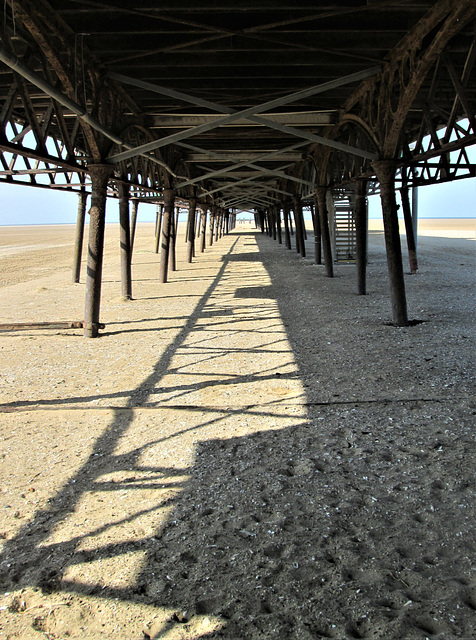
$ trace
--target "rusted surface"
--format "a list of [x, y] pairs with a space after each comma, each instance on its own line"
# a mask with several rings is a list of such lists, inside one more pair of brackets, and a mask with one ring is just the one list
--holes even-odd
[[[312, 220], [314, 235], [314, 252], [315, 264], [320, 265], [322, 262], [322, 253], [321, 234], [321, 230], [320, 221], [318, 213], [318, 206], [311, 204], [311, 212]], [[316, 195], [313, 200], [316, 201]]]
[[121, 272], [121, 284], [122, 296], [124, 300], [130, 300], [132, 297], [132, 275], [131, 268], [132, 248], [130, 222], [129, 202], [129, 186], [123, 183], [118, 183], [119, 199], [120, 246]]
[[394, 162], [388, 161], [383, 161], [372, 164], [380, 184], [380, 198], [381, 198], [388, 271], [390, 288], [393, 321], [396, 326], [408, 326], [408, 320], [404, 278], [396, 199], [395, 194], [395, 176], [396, 166]]
[[415, 234], [409, 195], [408, 187], [402, 187], [400, 190], [405, 226], [409, 259], [411, 273], [414, 274], [418, 271], [418, 264]]
[[100, 311], [102, 272], [104, 238], [106, 198], [107, 183], [112, 173], [112, 167], [108, 165], [91, 165], [89, 169], [92, 185], [89, 232], [89, 237], [86, 284], [84, 333], [85, 337], [94, 338], [98, 335]]
[[80, 281], [81, 264], [84, 232], [87, 198], [88, 193], [81, 191], [78, 195], [78, 206], [76, 228], [76, 232], [74, 248], [73, 265], [72, 279], [73, 283], [79, 283]]
[[[67, 321], [65, 322], [43, 322], [21, 323], [6, 323], [0, 324], [0, 331], [20, 331], [50, 329], [54, 330], [69, 329], [78, 329], [84, 327], [84, 321]], [[106, 325], [99, 323], [98, 328], [104, 329]]]
[[329, 278], [334, 276], [333, 262], [330, 237], [326, 197], [327, 189], [324, 187], [319, 187], [315, 190], [316, 196], [316, 206], [317, 206], [320, 223], [324, 257], [324, 262], [326, 270], [326, 274]]
[[175, 195], [175, 191], [171, 189], [164, 189], [164, 209], [162, 225], [161, 248], [161, 253], [159, 273], [159, 283], [167, 283], [169, 258], [171, 229], [174, 212]]
[[197, 201], [195, 197], [190, 200], [189, 212], [188, 210], [187, 233], [187, 259], [188, 263], [192, 263], [193, 258], [194, 254], [195, 240], [195, 229], [196, 209]]
[[368, 230], [368, 216], [366, 195], [367, 185], [366, 180], [357, 180], [355, 184], [355, 205], [354, 214], [356, 233], [356, 252], [357, 274], [357, 291], [358, 295], [366, 295], [367, 246]]

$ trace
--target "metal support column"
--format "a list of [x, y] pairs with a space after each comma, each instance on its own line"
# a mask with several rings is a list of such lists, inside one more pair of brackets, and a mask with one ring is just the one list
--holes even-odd
[[161, 254], [159, 273], [159, 283], [167, 283], [170, 244], [170, 238], [172, 222], [174, 213], [175, 191], [171, 189], [164, 189], [164, 211], [162, 227]]
[[176, 271], [176, 246], [179, 211], [179, 207], [176, 207], [174, 212], [172, 212], [171, 221], [170, 239], [169, 254], [169, 267], [171, 271]]
[[355, 201], [354, 216], [356, 235], [356, 252], [357, 274], [357, 291], [358, 295], [366, 295], [366, 277], [367, 257], [368, 235], [368, 216], [366, 192], [367, 190], [367, 180], [360, 179], [355, 182]]
[[187, 224], [188, 224], [187, 243], [187, 259], [188, 263], [192, 263], [192, 260], [194, 255], [195, 233], [195, 218], [197, 201], [196, 198], [192, 198], [189, 203], [188, 219]]
[[215, 219], [215, 241], [216, 243], [219, 239], [220, 235], [221, 215], [221, 210], [217, 210], [216, 216]]
[[410, 270], [413, 275], [418, 271], [418, 264], [413, 222], [409, 196], [409, 190], [407, 186], [403, 186], [400, 190], [402, 206], [404, 218], [406, 233], [408, 253], [409, 256]]
[[78, 204], [75, 243], [74, 248], [72, 283], [79, 283], [80, 281], [81, 262], [84, 234], [85, 219], [87, 199], [88, 194], [83, 190], [78, 193]]
[[213, 244], [214, 234], [214, 227], [216, 219], [216, 208], [214, 205], [210, 210], [210, 218], [209, 227], [210, 225], [209, 234], [209, 244], [210, 248]]
[[130, 226], [130, 245], [131, 257], [133, 250], [135, 237], [137, 217], [138, 213], [139, 202], [137, 200], [133, 200], [132, 205], [132, 210]]
[[289, 214], [290, 204], [288, 200], [283, 202], [283, 215], [285, 234], [285, 244], [287, 249], [291, 250], [291, 240], [289, 226]]
[[[319, 204], [315, 203], [315, 205], [310, 205], [313, 226], [314, 234], [314, 248], [315, 264], [319, 265], [322, 263], [321, 240], [321, 228], [320, 221], [318, 213], [318, 205]], [[314, 197], [316, 202], [317, 198], [316, 194]]]
[[112, 176], [113, 169], [111, 165], [91, 165], [88, 169], [90, 174], [92, 186], [90, 215], [88, 257], [87, 266], [85, 303], [84, 337], [97, 338], [99, 326], [103, 255], [104, 245], [105, 217], [108, 179]]
[[161, 233], [162, 221], [164, 207], [162, 204], [157, 206], [156, 222], [155, 233], [155, 253], [159, 253], [160, 237]]
[[131, 255], [132, 257], [131, 234], [130, 223], [129, 218], [130, 214], [129, 209], [129, 185], [121, 182], [117, 184], [119, 195], [119, 210], [120, 232], [120, 249], [121, 271], [121, 281], [122, 295], [123, 299], [128, 300], [132, 299]]
[[380, 193], [384, 226], [384, 231], [392, 308], [393, 321], [396, 326], [408, 326], [408, 320], [403, 269], [395, 190], [395, 178], [396, 164], [391, 161], [379, 161], [372, 164], [380, 185]]
[[276, 221], [275, 219], [277, 231], [278, 244], [282, 244], [282, 238], [281, 217], [281, 208], [279, 204], [278, 204], [275, 209]]
[[201, 219], [201, 237], [200, 250], [202, 253], [205, 251], [206, 243], [206, 234], [207, 212], [207, 208], [205, 205], [202, 210]]
[[304, 223], [302, 205], [301, 197], [298, 194], [293, 197], [294, 208], [294, 212], [296, 231], [296, 249], [302, 257], [306, 257], [305, 240], [304, 227]]
[[326, 269], [326, 275], [332, 278], [334, 274], [333, 269], [333, 262], [331, 245], [328, 218], [326, 198], [327, 191], [326, 187], [317, 187], [315, 191], [316, 197], [316, 204], [318, 208], [318, 212], [320, 223], [324, 258], [324, 262]]
[[414, 231], [415, 248], [417, 251], [418, 243], [418, 187], [412, 187], [412, 204], [411, 209], [412, 213], [413, 233]]

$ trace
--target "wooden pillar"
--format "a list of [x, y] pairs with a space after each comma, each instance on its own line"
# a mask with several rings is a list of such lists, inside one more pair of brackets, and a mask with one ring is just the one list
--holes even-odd
[[81, 190], [78, 194], [78, 204], [75, 241], [74, 248], [72, 279], [72, 283], [79, 283], [80, 281], [81, 262], [84, 234], [85, 219], [87, 199], [88, 194], [85, 190]]
[[331, 245], [327, 211], [326, 196], [327, 191], [326, 187], [317, 187], [315, 193], [317, 198], [316, 202], [320, 223], [324, 258], [324, 262], [326, 269], [326, 274], [329, 278], [334, 276], [333, 268], [333, 262]]
[[167, 283], [170, 244], [170, 239], [171, 227], [174, 213], [175, 191], [171, 189], [164, 189], [164, 210], [162, 226], [161, 247], [161, 257], [159, 271], [159, 283]]
[[117, 184], [119, 195], [119, 210], [120, 232], [120, 249], [121, 271], [121, 279], [122, 295], [123, 299], [128, 300], [132, 298], [131, 256], [132, 252], [131, 240], [132, 238], [129, 220], [129, 185], [121, 182]]
[[163, 212], [164, 208], [163, 204], [157, 206], [157, 208], [155, 234], [155, 253], [159, 253], [160, 238], [162, 223]]
[[90, 215], [88, 257], [87, 264], [85, 306], [84, 337], [97, 338], [99, 326], [103, 255], [104, 245], [105, 217], [108, 179], [112, 176], [113, 169], [112, 165], [101, 165], [90, 165], [88, 169], [91, 179], [92, 186]]
[[132, 205], [132, 210], [130, 226], [130, 245], [131, 257], [133, 251], [135, 236], [138, 211], [139, 202], [137, 200], [133, 200]]
[[404, 186], [400, 190], [406, 233], [408, 253], [409, 255], [410, 270], [413, 275], [418, 271], [418, 265], [416, 245], [412, 215], [410, 203], [408, 186]]
[[368, 235], [368, 220], [367, 199], [366, 195], [367, 187], [367, 181], [362, 179], [358, 179], [355, 184], [355, 200], [354, 217], [356, 232], [356, 252], [357, 274], [357, 291], [358, 295], [366, 295], [366, 277], [367, 257]]
[[384, 233], [386, 248], [388, 272], [389, 276], [393, 320], [396, 326], [408, 326], [408, 320], [403, 269], [395, 190], [395, 178], [396, 164], [391, 161], [377, 161], [372, 164], [380, 185], [380, 193], [384, 226]]
[[[319, 265], [322, 263], [321, 240], [321, 228], [320, 221], [318, 213], [318, 204], [316, 203], [314, 207], [311, 203], [311, 214], [313, 226], [314, 234], [314, 248], [315, 264]], [[315, 201], [317, 197], [315, 194]]]
[[207, 208], [205, 205], [202, 210], [201, 217], [201, 241], [200, 250], [202, 253], [205, 251], [206, 241], [206, 232], [207, 212]]
[[296, 250], [300, 253], [302, 257], [306, 257], [305, 241], [304, 232], [304, 224], [301, 198], [298, 194], [293, 197], [294, 209], [294, 213], [296, 229]]
[[197, 201], [195, 197], [190, 200], [189, 206], [187, 228], [188, 229], [187, 248], [187, 259], [188, 263], [192, 263], [194, 253], [195, 235], [195, 218]]
[[289, 210], [290, 206], [288, 200], [283, 202], [283, 215], [285, 234], [285, 245], [287, 249], [291, 250], [291, 240], [289, 226]]

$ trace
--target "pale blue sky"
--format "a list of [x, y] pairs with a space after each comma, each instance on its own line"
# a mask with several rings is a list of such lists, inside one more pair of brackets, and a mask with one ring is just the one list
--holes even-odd
[[[0, 188], [1, 209], [0, 214], [0, 225], [49, 224], [74, 223], [76, 219], [78, 197], [75, 193], [1, 183]], [[419, 188], [419, 217], [426, 218], [471, 218], [476, 217], [476, 179], [464, 179], [444, 184]], [[140, 204], [138, 221], [155, 221], [156, 206], [147, 204]], [[118, 202], [109, 198], [107, 206], [107, 222], [118, 222]], [[369, 218], [377, 218], [381, 217], [379, 196], [374, 196], [369, 199]]]

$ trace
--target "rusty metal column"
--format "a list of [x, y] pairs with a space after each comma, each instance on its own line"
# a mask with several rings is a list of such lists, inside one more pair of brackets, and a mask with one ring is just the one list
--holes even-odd
[[171, 271], [176, 271], [176, 246], [178, 222], [179, 211], [179, 207], [175, 207], [175, 211], [172, 212], [171, 221], [170, 241], [169, 252], [169, 267]]
[[278, 244], [282, 244], [282, 238], [281, 217], [281, 208], [279, 204], [278, 204], [275, 209], [276, 215], [276, 226], [277, 230]]
[[195, 230], [196, 232], [196, 236], [197, 240], [200, 237], [201, 233], [201, 211], [198, 207], [196, 210]]
[[170, 237], [172, 221], [174, 213], [175, 191], [171, 189], [164, 189], [164, 211], [162, 227], [161, 252], [161, 256], [159, 272], [159, 283], [167, 283], [170, 244]]
[[192, 198], [189, 203], [188, 222], [187, 255], [187, 259], [188, 263], [192, 263], [194, 253], [195, 235], [195, 217], [197, 201], [196, 198]]
[[220, 219], [220, 237], [221, 239], [224, 235], [225, 214], [225, 210], [222, 210], [221, 216]]
[[416, 245], [412, 215], [410, 203], [408, 186], [404, 186], [400, 190], [406, 233], [408, 252], [409, 256], [410, 270], [413, 275], [418, 271], [418, 265]]
[[209, 235], [209, 246], [211, 247], [213, 244], [214, 233], [214, 229], [216, 214], [216, 208], [217, 207], [213, 206], [210, 210], [210, 221], [209, 226], [210, 224]]
[[412, 219], [416, 251], [418, 246], [418, 187], [414, 186], [412, 189], [411, 205]]
[[134, 242], [135, 238], [136, 226], [138, 211], [139, 202], [137, 200], [133, 200], [132, 205], [132, 210], [130, 226], [130, 245], [131, 257], [133, 250]]
[[265, 213], [263, 210], [259, 210], [258, 212], [260, 224], [261, 232], [262, 233], [264, 234], [266, 231], [266, 220]]
[[301, 197], [296, 194], [293, 198], [294, 208], [294, 212], [296, 231], [296, 249], [302, 257], [306, 257], [304, 230], [303, 226], [304, 224], [302, 208], [302, 204]]
[[84, 337], [97, 338], [99, 326], [103, 255], [104, 245], [105, 219], [107, 188], [108, 181], [113, 172], [113, 167], [109, 165], [91, 165], [88, 169], [91, 179], [92, 186], [90, 215], [88, 257], [87, 265], [86, 286], [84, 332]]
[[358, 295], [366, 295], [366, 278], [367, 256], [368, 221], [367, 200], [366, 196], [367, 186], [367, 180], [360, 179], [355, 182], [355, 203], [354, 216], [356, 232], [356, 251], [357, 273], [357, 291]]
[[81, 261], [84, 235], [85, 217], [86, 211], [87, 197], [88, 195], [86, 191], [82, 190], [79, 193], [76, 228], [76, 232], [74, 248], [72, 283], [79, 283], [80, 281]]
[[201, 239], [200, 250], [202, 253], [205, 251], [206, 243], [206, 233], [207, 211], [207, 206], [204, 206], [202, 210], [201, 219]]
[[162, 220], [164, 205], [158, 205], [157, 210], [156, 218], [155, 239], [155, 253], [159, 253], [160, 237], [162, 224]]
[[408, 326], [408, 320], [401, 248], [395, 192], [395, 178], [396, 164], [391, 161], [379, 161], [371, 164], [376, 173], [377, 178], [380, 184], [380, 193], [384, 226], [384, 231], [391, 298], [393, 320], [396, 326]]
[[220, 234], [221, 214], [220, 210], [217, 210], [215, 222], [215, 242], [219, 241]]
[[121, 271], [121, 279], [122, 295], [123, 299], [128, 300], [132, 299], [131, 255], [132, 257], [131, 234], [129, 219], [129, 185], [118, 181], [117, 185], [119, 194], [119, 209], [120, 231], [120, 249]]
[[324, 257], [324, 262], [326, 269], [326, 274], [329, 278], [334, 276], [333, 268], [333, 262], [330, 238], [327, 207], [326, 200], [326, 195], [327, 191], [326, 187], [317, 187], [315, 193], [317, 198], [316, 202], [320, 223], [322, 237], [322, 241]]
[[318, 211], [317, 195], [315, 195], [314, 198], [315, 203], [314, 207], [311, 203], [311, 212], [314, 234], [314, 248], [315, 264], [319, 265], [322, 263], [321, 240], [321, 228], [319, 216]]
[[287, 249], [291, 250], [291, 240], [289, 228], [289, 201], [283, 201], [283, 215], [285, 234], [285, 245]]

